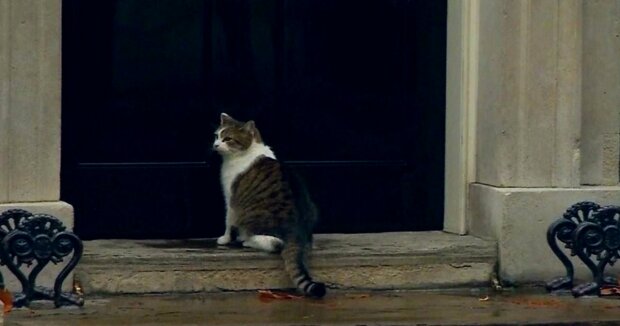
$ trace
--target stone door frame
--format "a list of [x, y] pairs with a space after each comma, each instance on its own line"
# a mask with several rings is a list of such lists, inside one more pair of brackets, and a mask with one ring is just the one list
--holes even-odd
[[477, 91], [477, 81], [479, 10], [480, 0], [461, 1], [457, 0], [448, 0], [448, 6], [446, 92], [446, 121], [445, 172], [444, 231], [460, 234], [467, 234], [467, 209], [468, 187], [470, 183], [475, 181], [475, 137], [476, 117], [475, 110]]

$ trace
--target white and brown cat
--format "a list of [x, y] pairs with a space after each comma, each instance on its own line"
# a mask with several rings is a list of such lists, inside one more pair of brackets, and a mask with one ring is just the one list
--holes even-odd
[[280, 251], [287, 272], [299, 290], [308, 296], [320, 298], [326, 294], [325, 284], [313, 281], [306, 265], [306, 257], [312, 246], [312, 231], [317, 218], [317, 210], [301, 180], [295, 175], [285, 170], [278, 161], [270, 147], [264, 144], [259, 131], [253, 121], [239, 122], [223, 112], [219, 126], [216, 131], [213, 147], [222, 157], [221, 180], [226, 206], [226, 229], [224, 234], [216, 240], [218, 244], [225, 245], [239, 240], [244, 246], [275, 253]]

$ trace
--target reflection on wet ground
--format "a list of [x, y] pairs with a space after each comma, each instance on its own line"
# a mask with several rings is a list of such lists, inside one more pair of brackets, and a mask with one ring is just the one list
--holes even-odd
[[298, 298], [277, 299], [254, 292], [205, 294], [178, 294], [139, 296], [118, 296], [90, 298], [84, 308], [68, 308], [56, 309], [38, 303], [30, 309], [18, 309], [6, 316], [5, 323], [9, 325], [218, 325], [267, 325], [271, 324], [290, 325], [323, 325], [328, 324], [351, 325], [431, 325], [564, 324], [568, 325], [591, 324], [620, 325], [620, 298], [585, 298], [575, 299], [567, 295], [549, 295], [538, 291], [493, 293], [483, 289], [453, 291], [403, 291], [359, 292], [332, 292], [324, 301]]

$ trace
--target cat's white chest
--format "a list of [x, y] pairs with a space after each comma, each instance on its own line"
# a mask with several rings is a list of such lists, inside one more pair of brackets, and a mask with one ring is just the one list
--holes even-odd
[[254, 143], [243, 155], [228, 157], [224, 158], [221, 171], [221, 182], [227, 207], [229, 207], [232, 188], [232, 185], [236, 178], [250, 167], [255, 160], [261, 156], [269, 157], [275, 159], [275, 156], [273, 152], [269, 147], [262, 144], [258, 144]]

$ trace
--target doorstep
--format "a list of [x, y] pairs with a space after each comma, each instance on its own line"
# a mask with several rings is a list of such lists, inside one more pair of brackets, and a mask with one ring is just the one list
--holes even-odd
[[[210, 292], [290, 288], [292, 283], [283, 271], [283, 264], [279, 256], [242, 248], [217, 247], [214, 239], [191, 239], [187, 240], [103, 240], [85, 241], [83, 258], [76, 269], [75, 276], [86, 294], [159, 293]], [[310, 267], [314, 278], [327, 284], [330, 289], [420, 289], [449, 288], [488, 285], [496, 263], [497, 256], [495, 243], [470, 236], [460, 236], [437, 231], [425, 232], [406, 232], [363, 234], [321, 234], [315, 236], [315, 246], [310, 261]]]

